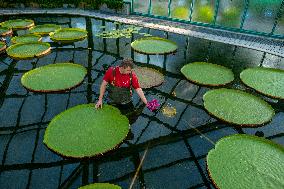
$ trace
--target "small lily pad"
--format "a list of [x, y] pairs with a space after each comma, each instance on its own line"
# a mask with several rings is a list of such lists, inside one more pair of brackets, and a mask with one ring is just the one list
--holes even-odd
[[131, 43], [131, 47], [136, 51], [143, 54], [167, 54], [172, 53], [176, 51], [178, 47], [177, 46], [174, 42], [167, 39], [162, 38], [158, 37], [145, 37], [147, 38], [142, 38], [138, 39]]
[[41, 35], [48, 35], [52, 32], [56, 32], [54, 31], [61, 29], [61, 26], [54, 24], [45, 24], [41, 25], [38, 25], [33, 27], [29, 29], [29, 32], [34, 34]]
[[0, 27], [0, 36], [4, 37], [10, 35], [12, 35], [13, 32], [12, 29], [10, 29], [6, 27]]
[[238, 90], [230, 89], [226, 89], [222, 88], [224, 89], [219, 89], [211, 90], [205, 93], [203, 97], [204, 105], [208, 112], [212, 114], [218, 118], [229, 123], [235, 124], [243, 126], [254, 126], [263, 124], [269, 122], [275, 114], [273, 108], [266, 102], [260, 98], [245, 92]]
[[0, 41], [0, 52], [4, 51], [6, 49], [6, 45], [5, 42]]
[[119, 109], [109, 105], [103, 105], [103, 109], [96, 109], [94, 104], [82, 104], [69, 109], [61, 113], [51, 120], [44, 134], [44, 143], [53, 151], [65, 157], [80, 158], [93, 157], [102, 154], [115, 148], [125, 139], [129, 131], [129, 123], [128, 118], [120, 113]]
[[264, 138], [248, 135], [240, 134], [227, 136], [221, 139], [217, 142], [214, 149], [210, 150], [207, 156], [207, 168], [210, 176], [216, 188], [226, 188], [261, 189], [269, 188], [278, 189], [284, 189], [284, 147]]
[[193, 62], [195, 63], [191, 63], [184, 65], [181, 69], [182, 74], [189, 80], [195, 83], [208, 86], [220, 86], [225, 85], [233, 81], [234, 79], [234, 75], [232, 71], [226, 67], [215, 64], [203, 62]]
[[87, 37], [87, 31], [83, 29], [77, 28], [62, 28], [64, 29], [56, 30], [56, 31], [49, 34], [51, 39], [52, 40], [56, 42], [57, 42], [69, 43], [83, 40]]
[[122, 189], [120, 186], [108, 183], [93, 183], [95, 184], [91, 184], [78, 188], [81, 189]]
[[56, 63], [58, 64], [53, 64], [45, 66], [40, 67], [27, 72], [22, 76], [21, 81], [22, 85], [26, 88], [31, 91], [38, 92], [51, 92], [64, 91], [69, 90], [81, 84], [85, 77], [87, 73], [86, 68], [80, 65], [71, 63]]
[[38, 42], [42, 40], [42, 37], [39, 35], [31, 34], [27, 34], [25, 35], [12, 37], [11, 42], [14, 43], [25, 43]]
[[1, 26], [4, 27], [16, 30], [22, 29], [26, 29], [30, 28], [34, 26], [34, 22], [33, 20], [23, 19], [16, 19], [14, 20], [10, 20], [0, 23]]
[[51, 52], [51, 48], [49, 43], [36, 42], [32, 42], [34, 43], [21, 43], [15, 44], [6, 49], [8, 55], [12, 58], [21, 60], [22, 59], [30, 59], [38, 57], [41, 57]]
[[261, 67], [263, 68], [257, 67], [259, 68], [249, 68], [241, 72], [240, 77], [243, 83], [248, 86], [263, 94], [273, 98], [282, 99], [284, 99], [284, 70], [277, 69], [271, 68], [267, 68]]
[[158, 71], [154, 69], [146, 67], [144, 67], [136, 66], [134, 70], [138, 78], [139, 82], [141, 88], [150, 88], [152, 87], [161, 85], [164, 81], [164, 75]]

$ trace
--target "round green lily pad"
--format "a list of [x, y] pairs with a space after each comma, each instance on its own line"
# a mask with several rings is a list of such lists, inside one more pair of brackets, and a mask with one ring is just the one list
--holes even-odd
[[134, 70], [138, 78], [139, 82], [141, 88], [150, 88], [152, 87], [161, 85], [164, 81], [164, 75], [158, 71], [154, 69], [146, 67], [142, 67], [138, 66], [134, 68]]
[[94, 104], [82, 104], [69, 109], [61, 113], [52, 119], [45, 132], [43, 141], [50, 149], [59, 154], [66, 157], [81, 158], [97, 156], [115, 148], [125, 139], [129, 130], [129, 123], [128, 118], [120, 113], [119, 109], [109, 105], [103, 105], [103, 109], [96, 109]]
[[12, 37], [11, 42], [14, 43], [25, 43], [38, 42], [42, 40], [42, 37], [39, 35], [31, 34], [27, 34], [25, 35]]
[[93, 183], [95, 184], [91, 184], [78, 188], [81, 189], [122, 189], [120, 186], [108, 183]]
[[273, 108], [266, 102], [260, 98], [245, 92], [238, 90], [230, 89], [226, 89], [222, 88], [224, 89], [219, 89], [211, 90], [205, 93], [203, 97], [204, 105], [208, 112], [212, 114], [218, 118], [229, 123], [235, 124], [243, 126], [254, 126], [258, 125], [263, 124], [270, 121], [275, 114]]
[[233, 72], [229, 69], [223, 66], [215, 64], [203, 62], [193, 62], [195, 63], [190, 63], [183, 66], [181, 69], [182, 74], [189, 80], [195, 83], [208, 86], [220, 86], [225, 85], [233, 81], [234, 80], [234, 76]]
[[51, 48], [49, 43], [36, 42], [32, 42], [34, 43], [21, 43], [15, 44], [6, 49], [8, 55], [12, 58], [15, 59], [31, 59], [37, 57], [41, 57], [51, 52]]
[[263, 68], [257, 67], [259, 68], [249, 68], [241, 72], [240, 77], [243, 83], [248, 86], [265, 95], [275, 98], [280, 99], [284, 99], [284, 70], [277, 69], [271, 68]]
[[80, 41], [86, 38], [87, 36], [87, 31], [83, 29], [75, 28], [62, 28], [64, 29], [56, 30], [56, 31], [49, 34], [51, 39], [52, 40], [56, 42], [61, 42], [66, 43]]
[[33, 20], [23, 19], [17, 19], [13, 20], [9, 20], [1, 23], [0, 24], [2, 27], [6, 27], [8, 28], [17, 30], [18, 29], [27, 29], [32, 27], [33, 25], [34, 27], [34, 22]]
[[56, 64], [52, 64], [45, 66], [40, 67], [27, 72], [22, 76], [21, 81], [22, 85], [26, 88], [31, 91], [38, 92], [52, 92], [63, 91], [71, 89], [81, 84], [85, 77], [87, 73], [86, 68], [80, 65], [71, 63], [58, 63]]
[[222, 138], [216, 144], [214, 149], [210, 150], [207, 156], [207, 167], [210, 177], [216, 187], [221, 189], [226, 188], [258, 189], [266, 189], [270, 188], [277, 189], [284, 189], [284, 147], [266, 139], [249, 135], [238, 134]]
[[0, 36], [4, 37], [5, 36], [12, 35], [13, 32], [12, 29], [10, 29], [6, 27], [0, 27]]
[[56, 32], [54, 31], [61, 29], [61, 26], [54, 24], [45, 24], [41, 25], [38, 25], [33, 27], [29, 29], [29, 32], [34, 34], [41, 35], [48, 35], [52, 32]]
[[4, 51], [6, 49], [6, 45], [5, 42], [0, 41], [0, 52]]
[[172, 53], [176, 51], [178, 47], [176, 43], [167, 39], [162, 38], [158, 37], [145, 37], [147, 38], [142, 38], [138, 39], [131, 43], [131, 47], [136, 51], [143, 54], [167, 54]]

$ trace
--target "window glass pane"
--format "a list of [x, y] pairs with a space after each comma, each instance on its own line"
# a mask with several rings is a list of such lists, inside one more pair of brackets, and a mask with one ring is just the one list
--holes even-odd
[[170, 1], [166, 0], [152, 0], [152, 13], [153, 15], [162, 16], [168, 16], [168, 2]]
[[133, 6], [134, 12], [143, 13], [148, 13], [149, 1], [147, 0], [142, 0], [144, 1], [140, 0], [134, 0]]
[[193, 10], [192, 21], [206, 23], [213, 23], [214, 20], [215, 0], [195, 0], [194, 3]]
[[192, 1], [193, 0], [172, 0], [171, 7], [171, 16], [172, 18], [176, 18], [184, 20], [189, 20], [190, 12], [190, 5]]

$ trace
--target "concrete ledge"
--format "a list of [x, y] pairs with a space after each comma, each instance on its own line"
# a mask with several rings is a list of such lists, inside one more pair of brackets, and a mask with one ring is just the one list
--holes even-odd
[[132, 15], [127, 15], [112, 13], [108, 13], [108, 14], [97, 11], [91, 11], [79, 9], [74, 9], [70, 8], [66, 9], [60, 8], [62, 9], [0, 9], [0, 15], [18, 15], [41, 14], [50, 14], [71, 15], [86, 16], [90, 17], [103, 19], [110, 20], [127, 24], [131, 24], [144, 27], [149, 28], [165, 31], [173, 33], [195, 37], [228, 44], [244, 47], [269, 53], [277, 56], [284, 57], [284, 40], [276, 39], [271, 38], [239, 33], [235, 32], [227, 31], [219, 29], [215, 29], [199, 26], [197, 26], [181, 23], [158, 19], [140, 16]]

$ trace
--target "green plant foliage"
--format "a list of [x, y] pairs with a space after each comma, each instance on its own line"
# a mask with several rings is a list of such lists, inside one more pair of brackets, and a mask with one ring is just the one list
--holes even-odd
[[27, 29], [33, 26], [34, 26], [34, 22], [33, 20], [23, 19], [16, 19], [14, 20], [10, 20], [0, 23], [1, 27], [4, 27], [16, 30], [19, 29]]
[[[135, 33], [139, 34], [139, 30], [143, 28], [141, 27], [130, 26], [130, 27], [108, 31], [104, 31], [97, 34], [94, 36], [105, 38], [119, 38], [124, 37], [129, 38], [131, 37], [133, 33]], [[100, 27], [102, 28], [102, 29], [106, 27], [104, 26]], [[143, 35], [146, 36], [146, 35], [147, 34]], [[142, 34], [141, 32], [140, 34]]]
[[188, 7], [178, 6], [180, 7], [176, 7], [172, 10], [171, 15], [172, 18], [177, 18], [185, 20], [188, 20], [189, 18], [189, 9]]
[[80, 41], [86, 38], [87, 36], [87, 31], [83, 29], [75, 28], [62, 28], [64, 29], [56, 30], [56, 31], [49, 34], [51, 39], [52, 40], [56, 42], [70, 43], [73, 42]]
[[11, 31], [13, 30], [6, 27], [0, 27], [0, 36], [5, 37], [3, 36], [12, 35], [13, 32]]
[[210, 150], [207, 156], [207, 167], [211, 178], [217, 189], [218, 188], [233, 188], [254, 189], [267, 188], [280, 189], [284, 188], [284, 148], [281, 146], [269, 140], [255, 136], [240, 134], [227, 136], [221, 139], [217, 142], [214, 149]]
[[12, 37], [11, 40], [12, 43], [25, 43], [38, 42], [42, 40], [42, 37], [39, 35], [31, 34], [27, 34], [25, 35]]
[[275, 114], [274, 110], [270, 105], [260, 98], [245, 92], [238, 90], [230, 89], [226, 89], [217, 89], [206, 92], [203, 97], [204, 102], [204, 106], [208, 112], [212, 114], [216, 117], [226, 122], [243, 126], [254, 126], [263, 124], [269, 122]]
[[57, 30], [61, 29], [61, 26], [54, 24], [44, 24], [42, 25], [38, 25], [29, 29], [29, 32], [34, 34], [41, 35], [49, 35], [49, 33], [54, 32]]
[[22, 76], [21, 81], [22, 85], [29, 90], [39, 92], [50, 92], [63, 91], [71, 89], [79, 85], [83, 81], [85, 76], [86, 76], [87, 72], [86, 68], [80, 65], [71, 63], [56, 63], [58, 64], [53, 64], [45, 66], [40, 67], [27, 72]]
[[277, 69], [271, 68], [257, 67], [259, 68], [249, 68], [241, 72], [240, 77], [243, 83], [259, 92], [263, 94], [271, 97], [280, 99], [284, 99], [284, 70]]
[[140, 53], [147, 54], [167, 54], [172, 53], [176, 51], [178, 47], [174, 42], [167, 39], [162, 38], [158, 37], [145, 37], [147, 38], [142, 38], [138, 39], [131, 43], [131, 47], [136, 51]]
[[196, 8], [194, 11], [196, 11], [196, 13], [194, 21], [202, 22], [206, 23], [210, 23], [213, 22], [214, 18], [214, 11], [212, 7], [208, 5], [204, 5], [206, 6], [201, 6]]
[[6, 45], [5, 42], [0, 41], [0, 52], [4, 51], [6, 49]]
[[126, 116], [122, 115], [118, 109], [109, 105], [103, 105], [103, 109], [96, 109], [94, 104], [86, 104], [82, 105], [79, 105], [69, 109], [61, 113], [52, 119], [45, 132], [43, 141], [50, 149], [59, 154], [66, 157], [80, 158], [97, 156], [115, 148], [125, 139], [129, 130], [129, 122]]
[[153, 6], [152, 9], [152, 14], [155, 15], [164, 16], [168, 16], [168, 9], [165, 8], [161, 6], [157, 5], [155, 6]]
[[195, 63], [190, 63], [186, 65], [181, 68], [181, 73], [189, 80], [195, 83], [203, 85], [212, 86], [220, 86], [225, 85], [233, 81], [234, 79], [234, 75], [232, 71], [226, 67], [215, 64], [208, 63], [204, 62], [193, 62]]
[[95, 184], [91, 184], [78, 188], [81, 189], [122, 189], [120, 186], [108, 183], [93, 183]]
[[141, 88], [150, 88], [152, 87], [161, 85], [164, 81], [164, 75], [158, 71], [154, 69], [146, 67], [142, 67], [138, 66], [134, 68], [134, 70], [138, 78], [139, 82]]
[[6, 49], [7, 53], [11, 58], [16, 59], [31, 59], [37, 57], [41, 57], [49, 53], [51, 50], [50, 44], [48, 43], [36, 42], [32, 42], [34, 43], [19, 43], [11, 46]]
[[237, 26], [240, 22], [240, 18], [242, 13], [240, 9], [236, 7], [231, 7], [226, 9], [222, 12], [222, 13], [221, 17], [220, 22], [221, 23], [228, 26]]

